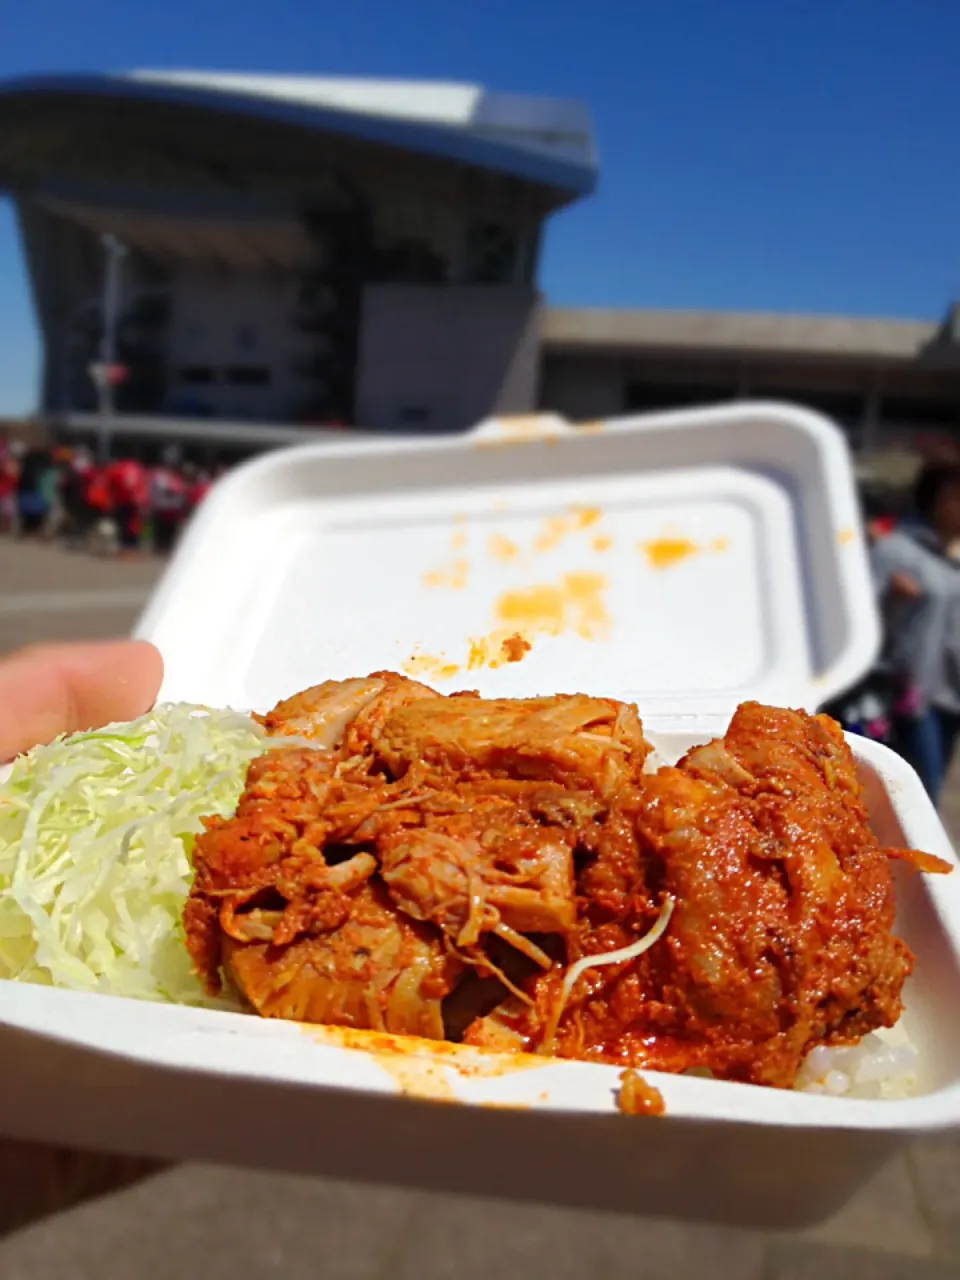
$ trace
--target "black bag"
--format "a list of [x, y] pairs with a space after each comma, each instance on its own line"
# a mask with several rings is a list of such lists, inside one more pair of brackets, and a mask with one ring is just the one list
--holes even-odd
[[893, 745], [895, 716], [901, 695], [900, 681], [889, 671], [874, 668], [859, 683], [822, 708], [823, 712], [838, 721], [844, 730], [889, 745]]

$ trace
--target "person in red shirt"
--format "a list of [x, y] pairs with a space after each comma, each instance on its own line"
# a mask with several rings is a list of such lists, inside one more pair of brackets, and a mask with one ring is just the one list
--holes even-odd
[[188, 513], [188, 481], [177, 466], [172, 455], [166, 455], [159, 465], [153, 468], [150, 475], [150, 503], [153, 527], [154, 549], [161, 554], [168, 553], [172, 548], [178, 533]]
[[133, 553], [139, 548], [144, 517], [149, 507], [150, 490], [148, 474], [142, 463], [132, 458], [120, 458], [108, 463], [104, 473], [111, 500], [113, 516], [116, 523], [121, 552]]
[[97, 464], [92, 461], [84, 473], [82, 479], [83, 528], [81, 544], [101, 555], [115, 553], [117, 532], [114, 519], [112, 495], [106, 474], [106, 467]]
[[16, 498], [17, 494], [19, 470], [16, 458], [4, 443], [0, 452], [0, 532], [16, 533], [17, 523], [17, 507]]
[[83, 477], [83, 500], [89, 512], [89, 520], [93, 522], [110, 517], [113, 507], [110, 487], [106, 475], [106, 469], [91, 463]]
[[896, 518], [891, 515], [878, 515], [869, 520], [867, 524], [867, 535], [870, 542], [875, 543], [890, 535], [896, 528]]

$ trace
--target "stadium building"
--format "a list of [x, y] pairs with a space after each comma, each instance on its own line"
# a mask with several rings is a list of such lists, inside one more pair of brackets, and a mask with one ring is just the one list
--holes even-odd
[[457, 431], [494, 412], [516, 414], [544, 407], [575, 419], [747, 397], [783, 398], [813, 405], [840, 422], [863, 449], [910, 442], [920, 433], [960, 434], [960, 316], [953, 312], [943, 324], [801, 316], [550, 308], [537, 291], [537, 268], [546, 224], [553, 214], [595, 189], [598, 162], [587, 111], [579, 103], [486, 91], [478, 86], [175, 72], [140, 72], [122, 75], [46, 77], [0, 83], [0, 188], [15, 200], [43, 346], [40, 416], [59, 433], [90, 433], [97, 422], [98, 391], [91, 373], [109, 364], [124, 374], [108, 406], [113, 434], [126, 440], [185, 439], [252, 448], [301, 436], [326, 424], [353, 424], [384, 431]]

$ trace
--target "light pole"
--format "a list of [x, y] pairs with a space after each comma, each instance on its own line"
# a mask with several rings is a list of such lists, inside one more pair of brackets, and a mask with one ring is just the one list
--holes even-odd
[[114, 412], [114, 401], [113, 372], [116, 361], [116, 332], [121, 300], [121, 264], [128, 251], [112, 233], [105, 233], [101, 240], [105, 255], [103, 294], [103, 330], [100, 349], [99, 410], [99, 453], [101, 462], [105, 463], [109, 457], [111, 424]]

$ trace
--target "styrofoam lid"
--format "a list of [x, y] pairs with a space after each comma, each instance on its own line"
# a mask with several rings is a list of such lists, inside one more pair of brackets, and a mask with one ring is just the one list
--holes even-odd
[[635, 700], [647, 716], [660, 718], [728, 712], [746, 697], [813, 708], [859, 677], [876, 655], [879, 632], [849, 453], [840, 432], [819, 416], [784, 404], [751, 404], [574, 426], [553, 416], [491, 420], [467, 437], [311, 445], [264, 456], [220, 482], [195, 521], [138, 630], [160, 644], [168, 666], [163, 696], [259, 708], [321, 680], [389, 668], [405, 671], [447, 692], [468, 687], [503, 697], [578, 690]]

